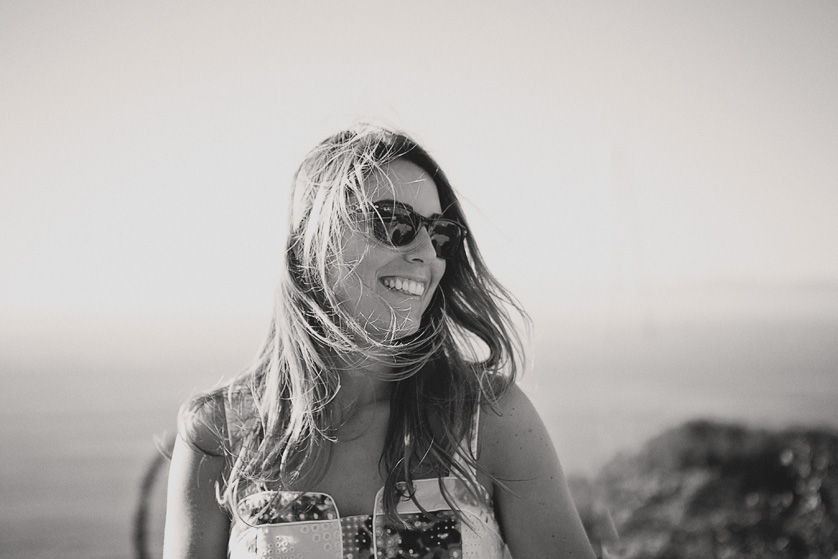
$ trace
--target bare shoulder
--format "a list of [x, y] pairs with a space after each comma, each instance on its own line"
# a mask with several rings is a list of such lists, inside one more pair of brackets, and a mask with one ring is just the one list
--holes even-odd
[[179, 435], [176, 440], [170, 464], [164, 544], [164, 559], [178, 559], [196, 557], [219, 559], [226, 557], [226, 542], [229, 535], [229, 518], [217, 500], [216, 491], [222, 485], [227, 466], [226, 451], [226, 417], [224, 399], [221, 394], [209, 394], [193, 398], [181, 407], [179, 422]]
[[504, 424], [508, 424], [510, 420], [514, 422], [531, 420], [534, 414], [537, 418], [537, 413], [529, 398], [517, 384], [512, 384], [497, 401], [497, 410], [492, 410], [486, 415], [489, 422], [494, 417], [499, 426]]
[[223, 456], [227, 447], [226, 443], [228, 439], [227, 414], [225, 408], [225, 397], [219, 390], [210, 393], [199, 395], [185, 402], [180, 409], [178, 421], [178, 433], [181, 439], [193, 449], [212, 456]]
[[489, 408], [481, 412], [481, 460], [493, 476], [506, 479], [523, 475], [522, 468], [529, 471], [533, 465], [533, 453], [548, 460], [549, 464], [544, 464], [552, 470], [556, 466], [554, 449], [546, 429], [537, 411], [528, 397], [517, 385], [512, 385], [498, 401], [495, 409]]
[[518, 386], [512, 386], [499, 400], [495, 410], [483, 410], [481, 417], [481, 463], [493, 479], [494, 508], [505, 540], [514, 557], [594, 558], [593, 553], [571, 498], [558, 457], [544, 423], [528, 397]]

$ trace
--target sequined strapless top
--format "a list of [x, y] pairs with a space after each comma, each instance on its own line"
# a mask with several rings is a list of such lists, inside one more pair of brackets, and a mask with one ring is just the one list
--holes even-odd
[[463, 558], [498, 559], [509, 557], [493, 512], [484, 502], [470, 494], [463, 481], [453, 477], [447, 477], [442, 480], [461, 513], [460, 517], [452, 511], [442, 495], [437, 478], [415, 481], [416, 499], [430, 515], [424, 513], [410, 500], [402, 501], [396, 509], [408, 527], [391, 527], [384, 523], [382, 489], [377, 494], [372, 515], [340, 517], [338, 504], [328, 495], [321, 493], [301, 493], [277, 491], [260, 491], [240, 500], [234, 515], [229, 546], [230, 559], [282, 558], [295, 559], [359, 559], [386, 558], [459, 559]]

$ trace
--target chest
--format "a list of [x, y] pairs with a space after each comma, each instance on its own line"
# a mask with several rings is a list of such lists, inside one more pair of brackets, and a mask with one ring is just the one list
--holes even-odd
[[332, 497], [340, 506], [340, 515], [366, 515], [371, 514], [376, 495], [386, 480], [385, 466], [381, 458], [385, 444], [387, 425], [376, 422], [366, 425], [366, 429], [356, 429], [351, 426], [347, 429], [338, 431], [335, 442], [327, 443], [328, 447], [324, 456], [325, 464], [321, 464], [323, 475], [309, 487], [309, 491], [324, 493]]
[[[322, 473], [315, 482], [308, 484], [305, 490], [329, 495], [339, 504], [341, 516], [368, 515], [372, 513], [377, 493], [384, 485], [388, 475], [387, 466], [382, 458], [386, 444], [389, 415], [389, 405], [370, 407], [352, 416], [334, 434], [335, 442], [329, 442], [318, 470]], [[438, 470], [428, 463], [413, 469], [412, 473], [413, 479], [436, 478]]]

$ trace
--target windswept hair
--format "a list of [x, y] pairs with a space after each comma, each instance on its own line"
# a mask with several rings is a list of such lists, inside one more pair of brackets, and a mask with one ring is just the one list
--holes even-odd
[[[342, 420], [331, 405], [340, 387], [340, 366], [352, 366], [353, 355], [396, 363], [390, 418], [381, 463], [387, 474], [383, 506], [389, 522], [399, 523], [395, 504], [407, 494], [397, 484], [412, 487], [413, 473], [429, 464], [440, 479], [449, 474], [462, 479], [476, 496], [480, 494], [471, 470], [478, 468], [477, 457], [471, 453], [472, 421], [481, 403], [491, 407], [515, 379], [522, 364], [522, 346], [510, 310], [530, 324], [521, 306], [487, 269], [472, 235], [466, 236], [462, 250], [446, 263], [446, 270], [416, 333], [398, 340], [395, 317], [388, 332], [371, 332], [368, 324], [343, 310], [332, 288], [336, 274], [353, 267], [342, 259], [342, 242], [347, 233], [362, 231], [369, 201], [365, 182], [397, 158], [419, 166], [435, 181], [444, 217], [467, 226], [458, 198], [442, 170], [427, 151], [403, 133], [377, 126], [362, 125], [327, 138], [307, 155], [294, 176], [289, 219], [290, 230], [269, 333], [254, 362], [228, 384], [183, 408], [180, 428], [186, 439], [209, 405], [223, 406], [225, 419], [219, 450], [230, 459], [230, 473], [218, 497], [223, 505], [234, 512], [237, 489], [247, 486], [307, 487], [321, 476], [329, 441]], [[456, 510], [440, 481], [446, 501]]]

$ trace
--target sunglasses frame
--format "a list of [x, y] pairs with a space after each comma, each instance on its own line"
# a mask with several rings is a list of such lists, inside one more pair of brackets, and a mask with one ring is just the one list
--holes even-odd
[[[468, 234], [468, 229], [457, 221], [445, 218], [438, 214], [426, 217], [416, 212], [413, 208], [406, 204], [391, 200], [384, 200], [371, 203], [374, 237], [381, 242], [397, 248], [408, 246], [415, 240], [423, 226], [428, 232], [432, 242], [436, 256], [445, 259], [451, 259], [456, 257], [460, 250], [464, 241]], [[385, 218], [389, 219], [400, 216], [406, 217], [410, 225], [414, 228], [414, 232], [408, 241], [398, 244], [394, 243], [391, 238], [382, 238], [375, 222], [379, 222], [382, 226]], [[450, 255], [441, 255], [437, 244], [434, 240], [434, 230], [437, 223], [455, 227], [459, 234], [456, 240], [456, 247], [450, 250]]]

